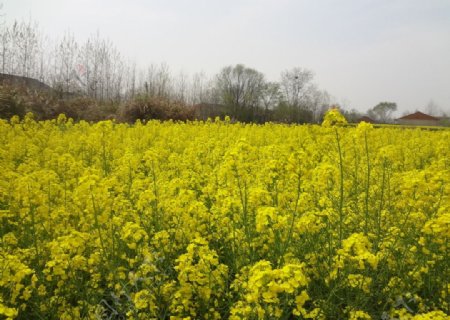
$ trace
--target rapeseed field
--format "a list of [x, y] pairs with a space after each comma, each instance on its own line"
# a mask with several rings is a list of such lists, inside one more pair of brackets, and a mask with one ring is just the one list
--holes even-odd
[[340, 126], [339, 114], [330, 112], [322, 125], [243, 124], [222, 120], [182, 123], [153, 121], [131, 125], [105, 121], [92, 124], [83, 121], [76, 123], [62, 115], [56, 120], [36, 122], [30, 114], [23, 119], [0, 120], [0, 317], [10, 319], [447, 319], [450, 312], [450, 131], [389, 128], [375, 129], [365, 122], [353, 128]]

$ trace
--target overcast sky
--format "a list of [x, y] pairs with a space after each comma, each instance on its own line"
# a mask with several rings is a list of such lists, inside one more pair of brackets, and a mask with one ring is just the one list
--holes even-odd
[[294, 67], [308, 68], [314, 72], [316, 85], [326, 90], [347, 107], [364, 111], [382, 101], [392, 101], [397, 103], [400, 111], [422, 109], [432, 100], [443, 110], [450, 113], [450, 0], [205, 0], [38, 0], [2, 0], [4, 17], [8, 22], [31, 18], [38, 22], [42, 32], [52, 38], [59, 38], [69, 29], [80, 42], [99, 30], [101, 37], [110, 38], [123, 54], [143, 66], [153, 63], [166, 62], [174, 73], [181, 71], [191, 74], [202, 71], [212, 76], [224, 66], [240, 63], [264, 73], [269, 80], [278, 80], [281, 71]]

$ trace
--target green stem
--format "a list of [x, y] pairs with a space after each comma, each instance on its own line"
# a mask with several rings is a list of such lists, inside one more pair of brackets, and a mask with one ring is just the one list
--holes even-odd
[[280, 254], [280, 263], [281, 265], [284, 261], [284, 256], [287, 249], [292, 239], [293, 231], [294, 226], [297, 215], [298, 205], [301, 193], [301, 176], [299, 172], [298, 174], [297, 189], [297, 193], [295, 206], [292, 217], [291, 222], [289, 227], [288, 236], [282, 248], [282, 250]]
[[338, 229], [339, 239], [339, 248], [341, 247], [343, 236], [343, 221], [344, 217], [343, 216], [344, 194], [344, 183], [343, 166], [342, 149], [341, 151], [340, 139], [337, 128], [335, 130], [338, 150], [339, 156], [339, 161], [340, 179], [339, 200], [338, 213], [339, 211], [339, 225]]
[[94, 219], [95, 227], [97, 230], [99, 237], [101, 248], [103, 253], [103, 257], [106, 261], [106, 252], [104, 243], [102, 235], [100, 228], [98, 217], [98, 210], [96, 205], [92, 188], [92, 186], [90, 187], [91, 195], [91, 199], [93, 207], [94, 215]]
[[365, 223], [364, 234], [367, 235], [369, 227], [368, 225], [369, 215], [369, 208], [368, 210], [369, 198], [370, 178], [370, 168], [371, 170], [370, 162], [368, 144], [367, 137], [367, 133], [366, 131], [364, 136], [365, 140], [365, 147], [367, 166], [367, 178], [365, 192]]
[[386, 160], [384, 160], [383, 165], [382, 182], [381, 189], [380, 202], [377, 217], [377, 239], [376, 248], [378, 252], [378, 246], [381, 239], [381, 215], [384, 203], [384, 196], [386, 177]]

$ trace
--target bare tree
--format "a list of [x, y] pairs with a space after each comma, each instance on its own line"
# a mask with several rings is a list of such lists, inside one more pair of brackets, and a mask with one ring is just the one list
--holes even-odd
[[189, 84], [188, 83], [188, 76], [185, 72], [180, 72], [177, 77], [177, 78], [174, 79], [174, 83], [173, 92], [172, 94], [174, 99], [180, 102], [186, 103], [187, 101], [188, 89]]
[[126, 73], [125, 80], [126, 78], [125, 85], [125, 97], [131, 99], [135, 97], [136, 93], [136, 64], [134, 63], [128, 63], [125, 69], [125, 75]]
[[27, 23], [23, 22], [20, 25], [20, 31], [18, 35], [17, 41], [18, 51], [18, 58], [20, 62], [20, 69], [19, 73], [27, 77], [34, 76], [33, 72], [33, 68], [35, 67], [38, 45], [38, 31], [37, 23], [32, 23], [30, 19]]
[[228, 106], [231, 114], [240, 120], [251, 121], [259, 107], [261, 97], [265, 82], [263, 74], [253, 69], [245, 67], [244, 65], [239, 64], [235, 66], [228, 66], [223, 68], [216, 78], [216, 88], [222, 103]]
[[2, 69], [2, 73], [10, 73], [10, 62], [11, 56], [10, 58], [11, 42], [11, 37], [9, 28], [2, 26], [1, 27], [0, 41], [1, 49]]
[[[10, 44], [10, 40], [9, 29], [5, 26], [4, 15], [3, 13], [0, 13], [0, 37], [1, 55], [2, 63], [1, 61], [2, 73], [6, 73], [6, 58], [8, 54]], [[4, 9], [3, 8], [3, 4], [0, 4], [0, 10]]]
[[309, 107], [312, 112], [312, 117], [313, 115], [312, 121], [315, 123], [321, 122], [321, 118], [330, 107], [331, 103], [331, 98], [327, 91], [320, 90], [314, 86], [309, 97]]
[[437, 104], [432, 100], [430, 100], [426, 106], [424, 111], [430, 115], [434, 116], [438, 116], [442, 115], [443, 112]]
[[39, 31], [38, 24], [30, 20], [26, 22], [18, 22], [16, 21], [9, 27], [2, 24], [0, 27], [0, 40], [1, 52], [0, 56], [1, 60], [1, 67], [2, 73], [31, 77], [37, 77], [39, 73], [39, 59], [42, 46], [42, 40]]
[[50, 72], [50, 67], [51, 63], [50, 54], [46, 51], [51, 47], [48, 37], [42, 37], [38, 43], [37, 54], [35, 77], [40, 81], [45, 83], [49, 82]]
[[206, 77], [204, 73], [197, 73], [193, 75], [192, 80], [190, 86], [188, 101], [188, 104], [194, 105], [199, 103], [206, 102], [205, 100], [206, 84]]
[[156, 78], [157, 96], [162, 97], [167, 97], [171, 94], [170, 93], [171, 75], [169, 66], [165, 63], [161, 63], [159, 67], [156, 74]]
[[261, 94], [261, 104], [264, 109], [264, 117], [263, 121], [267, 121], [271, 120], [270, 112], [276, 108], [280, 102], [281, 96], [280, 84], [275, 82], [266, 82], [263, 87]]
[[120, 99], [122, 92], [123, 73], [124, 67], [124, 63], [121, 56], [120, 52], [114, 48], [114, 49], [111, 53], [111, 79], [110, 84], [111, 88], [110, 93], [111, 93], [109, 98], [115, 101], [120, 101]]
[[313, 73], [309, 70], [296, 67], [286, 71], [282, 72], [281, 77], [281, 89], [283, 94], [283, 98], [288, 105], [292, 107], [297, 108], [301, 107], [307, 99], [309, 93], [312, 85]]
[[57, 72], [54, 78], [54, 86], [61, 88], [62, 91], [66, 92], [70, 92], [74, 91], [77, 85], [76, 78], [74, 74], [74, 70], [76, 66], [78, 53], [78, 45], [74, 37], [74, 35], [67, 31], [59, 43], [57, 47], [56, 56], [56, 68]]
[[282, 98], [277, 110], [278, 117], [282, 117], [283, 121], [300, 123], [313, 121], [314, 106], [312, 100], [313, 95], [316, 90], [312, 83], [313, 73], [309, 70], [296, 67], [281, 73], [281, 80], [280, 84], [281, 88]]
[[[171, 96], [176, 96], [172, 90], [172, 86], [173, 80], [170, 71], [169, 67], [166, 63], [162, 63], [159, 65], [151, 64], [147, 69], [146, 75], [140, 87], [142, 87], [141, 91], [144, 91], [146, 95], [151, 96], [163, 97], [167, 98]], [[178, 80], [185, 83], [177, 83], [182, 85], [184, 91], [187, 84], [186, 75], [183, 75], [184, 79]]]

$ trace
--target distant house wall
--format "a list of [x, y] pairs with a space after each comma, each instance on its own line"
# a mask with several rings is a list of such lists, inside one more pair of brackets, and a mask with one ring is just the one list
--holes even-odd
[[439, 125], [439, 121], [437, 120], [433, 120], [415, 119], [397, 119], [397, 123], [403, 125], [407, 125], [426, 126], [437, 126]]
[[439, 123], [441, 126], [445, 126], [450, 127], [450, 117], [440, 117], [439, 119]]
[[423, 126], [439, 126], [440, 122], [439, 118], [423, 113], [419, 111], [414, 112], [416, 113], [409, 114], [397, 119], [396, 118], [396, 123], [402, 125]]

